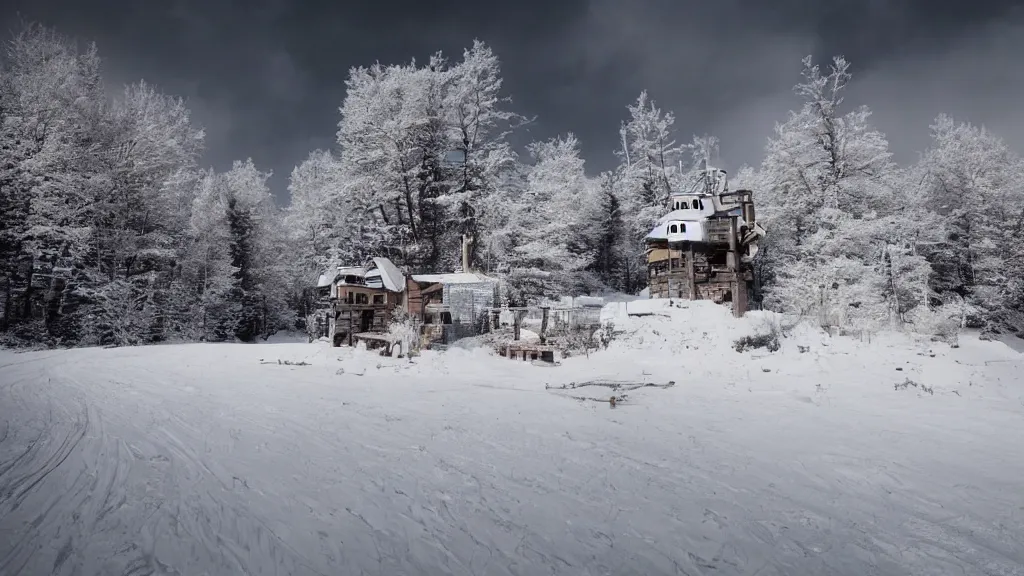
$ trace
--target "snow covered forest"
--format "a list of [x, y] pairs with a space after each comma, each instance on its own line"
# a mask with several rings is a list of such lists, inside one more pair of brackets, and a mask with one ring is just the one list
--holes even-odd
[[[291, 173], [289, 206], [276, 206], [267, 183], [270, 174], [244, 159], [223, 174], [203, 167], [204, 131], [192, 122], [185, 102], [140, 81], [109, 98], [98, 50], [32, 24], [5, 44], [0, 93], [0, 345], [128, 345], [164, 341], [252, 341], [301, 326], [308, 304], [306, 291], [325, 267], [383, 255], [413, 271], [451, 271], [459, 264], [461, 236], [472, 235], [472, 266], [502, 279], [507, 303], [522, 304], [548, 296], [613, 291], [637, 294], [646, 284], [643, 238], [664, 212], [668, 192], [693, 188], [699, 160], [718, 157], [715, 137], [688, 137], [645, 91], [624, 110], [625, 122], [609, 118], [608, 130], [621, 132], [618, 168], [599, 174], [588, 173], [577, 139], [570, 133], [517, 150], [510, 137], [531, 121], [515, 111], [495, 53], [478, 41], [456, 60], [438, 53], [425, 62], [352, 68], [340, 111], [335, 149], [314, 151]], [[804, 104], [778, 123], [760, 164], [734, 173], [731, 187], [753, 189], [760, 222], [769, 231], [755, 264], [764, 290], [763, 306], [849, 330], [899, 329], [945, 334], [969, 325], [990, 334], [1024, 329], [1024, 160], [994, 133], [943, 115], [931, 125], [931, 145], [913, 165], [897, 166], [868, 109], [842, 99], [851, 76], [849, 63], [838, 57], [822, 68], [807, 58], [794, 88]]]

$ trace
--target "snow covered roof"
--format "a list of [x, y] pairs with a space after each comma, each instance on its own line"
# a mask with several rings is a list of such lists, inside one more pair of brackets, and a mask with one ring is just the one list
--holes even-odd
[[592, 296], [582, 295], [580, 296], [563, 296], [556, 298], [547, 299], [541, 301], [541, 306], [549, 306], [554, 308], [569, 309], [585, 307], [603, 307], [607, 300], [601, 296]]
[[694, 221], [703, 220], [706, 219], [702, 217], [695, 219], [694, 216], [694, 211], [690, 210], [673, 210], [659, 219], [658, 224], [664, 224], [670, 221]]
[[493, 279], [479, 274], [462, 272], [464, 273], [436, 274], [424, 274], [412, 275], [412, 279], [416, 282], [421, 283], [462, 284], [466, 284], [492, 282], [497, 282]]
[[383, 285], [387, 290], [394, 292], [403, 292], [405, 289], [405, 278], [401, 271], [388, 259], [383, 257], [377, 257], [372, 260], [377, 272], [381, 278]]
[[365, 266], [338, 266], [336, 272], [332, 274], [330, 270], [321, 275], [318, 282], [318, 287], [329, 286], [332, 282], [351, 276], [364, 279], [367, 287], [374, 288], [384, 288], [393, 292], [403, 292], [405, 288], [405, 278], [401, 271], [387, 258], [379, 257], [373, 259]]
[[602, 307], [605, 303], [605, 299], [601, 297], [591, 296], [578, 296], [573, 301], [574, 305], [585, 307]]
[[646, 239], [657, 240], [667, 240], [668, 236], [668, 222], [663, 222], [654, 227], [651, 232], [647, 235]]
[[343, 276], [349, 276], [366, 277], [366, 269], [361, 266], [338, 266], [338, 275]]
[[694, 212], [690, 210], [673, 210], [659, 219], [658, 223], [647, 236], [646, 239], [659, 240], [666, 240], [668, 237], [668, 223], [671, 221], [702, 221], [706, 219], [702, 217], [695, 220], [693, 216]]

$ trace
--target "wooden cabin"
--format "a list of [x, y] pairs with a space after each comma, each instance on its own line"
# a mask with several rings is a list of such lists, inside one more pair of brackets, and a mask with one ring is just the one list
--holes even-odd
[[[316, 289], [318, 297], [316, 314], [307, 320], [311, 337], [330, 337], [335, 346], [352, 345], [359, 341], [379, 342], [399, 310], [408, 314], [414, 322], [421, 324], [425, 342], [448, 342], [466, 336], [478, 334], [485, 325], [498, 299], [498, 281], [477, 273], [457, 271], [453, 273], [404, 275], [388, 258], [374, 258], [361, 266], [342, 266], [328, 271], [320, 276]], [[469, 237], [463, 237], [463, 264], [467, 265]]]
[[424, 339], [427, 343], [449, 342], [461, 337], [477, 334], [488, 321], [490, 311], [497, 302], [497, 280], [477, 273], [457, 272], [446, 274], [414, 274], [407, 278], [407, 310], [409, 314], [421, 320]]
[[380, 334], [386, 332], [396, 310], [405, 307], [405, 276], [386, 258], [374, 258], [363, 266], [345, 266], [337, 268], [329, 285], [328, 301], [329, 305], [329, 323], [328, 334], [335, 346], [354, 345], [363, 334]]
[[757, 243], [765, 232], [756, 222], [751, 191], [728, 192], [724, 170], [708, 169], [706, 192], [673, 195], [669, 199], [669, 211], [646, 237], [649, 294], [651, 298], [674, 298], [711, 301], [732, 306], [735, 315], [742, 316], [749, 308], [751, 300], [756, 297], [756, 282], [751, 262], [757, 251]]

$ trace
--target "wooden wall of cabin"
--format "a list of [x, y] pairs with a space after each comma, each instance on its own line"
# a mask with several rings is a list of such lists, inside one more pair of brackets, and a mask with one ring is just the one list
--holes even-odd
[[[738, 275], [730, 269], [727, 256], [728, 250], [702, 244], [689, 245], [685, 244], [677, 249], [674, 245], [670, 252], [666, 243], [654, 243], [648, 253], [648, 285], [651, 298], [670, 298], [708, 300], [721, 304], [733, 302], [733, 289], [737, 281], [742, 284], [741, 288], [748, 294], [753, 290], [753, 272], [748, 265], [743, 265]], [[692, 252], [693, 262], [693, 287], [690, 286], [689, 258]]]
[[[339, 285], [339, 299], [333, 302], [334, 313], [332, 335], [335, 345], [347, 345], [350, 341], [349, 335], [364, 332], [386, 332], [396, 309], [404, 305], [405, 294], [392, 292], [379, 288]], [[366, 294], [365, 304], [361, 298], [353, 297], [353, 302], [349, 303], [348, 294]]]
[[[340, 302], [349, 302], [349, 294], [353, 295], [352, 299], [354, 304], [386, 304], [389, 292], [385, 289], [350, 285], [338, 285], [337, 290], [338, 296], [337, 300]], [[365, 302], [361, 302], [360, 295], [366, 296]]]
[[423, 297], [421, 293], [420, 285], [411, 278], [406, 278], [406, 293], [405, 310], [413, 317], [422, 320], [423, 314]]

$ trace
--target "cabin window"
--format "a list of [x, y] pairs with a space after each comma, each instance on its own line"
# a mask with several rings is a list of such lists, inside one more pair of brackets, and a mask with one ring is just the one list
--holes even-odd
[[384, 295], [380, 294], [378, 294], [373, 296], [373, 304], [384, 304]]
[[367, 294], [363, 293], [359, 293], [357, 294], [356, 295], [356, 304], [368, 304], [369, 300]]
[[680, 233], [685, 233], [686, 231], [686, 227], [685, 223], [680, 223], [679, 225], [680, 229]]
[[678, 233], [678, 228], [677, 224], [671, 224], [669, 228], [669, 232], [673, 234]]
[[704, 209], [704, 206], [702, 200], [699, 200], [699, 209], [702, 210]]
[[347, 297], [346, 299], [348, 304], [354, 304], [355, 302], [355, 293], [351, 292], [347, 292]]
[[699, 200], [697, 199], [693, 199], [692, 202], [692, 208], [694, 209], [698, 209], [699, 205]]

